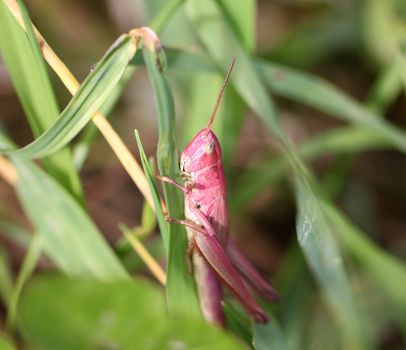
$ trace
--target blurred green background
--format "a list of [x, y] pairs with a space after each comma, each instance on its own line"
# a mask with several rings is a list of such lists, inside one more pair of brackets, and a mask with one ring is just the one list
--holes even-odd
[[[227, 302], [230, 331], [226, 334], [206, 326], [193, 314], [167, 319], [163, 294], [138, 256], [124, 242], [118, 224], [137, 227], [147, 248], [165, 266], [165, 248], [150, 209], [102, 137], [89, 125], [69, 144], [83, 189], [84, 215], [91, 223], [71, 222], [63, 217], [68, 201], [81, 197], [72, 191], [62, 193], [62, 186], [43, 182], [45, 177], [34, 165], [15, 160], [19, 174], [32, 174], [18, 189], [19, 195], [5, 182], [0, 180], [0, 327], [0, 349], [24, 348], [53, 349], [233, 349], [254, 347], [258, 349], [406, 349], [406, 206], [406, 161], [406, 99], [406, 2], [402, 0], [232, 0], [204, 1], [123, 0], [119, 1], [32, 0], [25, 2], [32, 21], [79, 81], [83, 81], [118, 36], [137, 26], [152, 26], [159, 34], [167, 60], [167, 73], [176, 113], [176, 147], [179, 152], [205, 124], [211, 112], [228, 65], [236, 55], [236, 70], [216, 119], [215, 130], [222, 145], [227, 179], [232, 232], [244, 253], [273, 284], [283, 298], [277, 305], [265, 305], [275, 319], [266, 327], [251, 326], [236, 304]], [[155, 104], [155, 90], [138, 52], [125, 74], [113, 108], [103, 104], [111, 123], [138, 160], [134, 129], [139, 131], [147, 156], [156, 156], [159, 121]], [[34, 243], [50, 222], [40, 211], [52, 213], [55, 207], [54, 224], [82, 233], [88, 228], [104, 235], [118, 258], [102, 273], [104, 259], [110, 261], [110, 254], [100, 242], [100, 265], [91, 266], [93, 257], [88, 258], [89, 273], [78, 273], [68, 260], [86, 257], [86, 249], [97, 251], [99, 246], [89, 240], [89, 246], [71, 246], [79, 254], [62, 262]], [[6, 59], [0, 62], [0, 131], [20, 146], [30, 143], [36, 133], [28, 124], [24, 93], [17, 96], [14, 79], [21, 71], [16, 60], [14, 73]], [[138, 282], [121, 281], [103, 285], [101, 281], [69, 279], [56, 275], [58, 270], [67, 276], [100, 277], [126, 275], [123, 266]], [[48, 70], [51, 84], [61, 111], [72, 98], [54, 73]], [[1, 58], [10, 47], [2, 16]], [[27, 283], [17, 310], [18, 292]], [[184, 251], [179, 251], [178, 262], [183, 261]], [[168, 292], [169, 304], [174, 295]], [[16, 319], [10, 322], [10, 311]]]

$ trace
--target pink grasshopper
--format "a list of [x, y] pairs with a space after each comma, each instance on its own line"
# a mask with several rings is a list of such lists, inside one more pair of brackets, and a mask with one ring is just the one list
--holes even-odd
[[185, 225], [187, 229], [189, 243], [188, 256], [193, 258], [193, 268], [202, 312], [205, 318], [211, 323], [224, 326], [225, 318], [221, 304], [222, 298], [222, 283], [224, 283], [241, 304], [253, 320], [259, 323], [268, 323], [268, 317], [250, 293], [237, 271], [263, 296], [272, 302], [278, 298], [277, 292], [265, 281], [248, 260], [244, 257], [235, 244], [229, 237], [229, 218], [226, 200], [226, 185], [222, 160], [221, 146], [211, 127], [235, 61], [234, 59], [221, 89], [213, 112], [206, 127], [200, 131], [188, 145], [180, 156], [180, 173], [185, 182], [183, 186], [166, 177], [158, 177], [163, 181], [173, 184], [184, 192], [185, 202], [185, 221], [167, 217], [167, 221]]

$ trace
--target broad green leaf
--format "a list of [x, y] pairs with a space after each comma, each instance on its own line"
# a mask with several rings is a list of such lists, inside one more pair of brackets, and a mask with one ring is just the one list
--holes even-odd
[[140, 154], [141, 161], [148, 183], [151, 192], [158, 221], [160, 231], [164, 244], [166, 255], [168, 258], [169, 248], [169, 225], [165, 221], [165, 217], [162, 208], [160, 198], [155, 182], [153, 173], [144, 150], [142, 144], [139, 134], [137, 130], [135, 130], [135, 136], [137, 144], [138, 149]]
[[247, 348], [221, 330], [208, 325], [201, 320], [185, 315], [179, 315], [175, 318], [169, 318], [166, 311], [163, 294], [157, 289], [142, 281], [130, 282], [103, 283], [86, 280], [70, 280], [57, 277], [36, 279], [27, 289], [23, 296], [19, 315], [25, 339], [36, 348], [45, 350], [98, 349], [140, 349], [144, 350], [169, 349], [194, 349], [198, 350], [211, 349], [221, 350], [236, 349], [245, 349]]
[[[178, 156], [175, 138], [175, 112], [173, 99], [166, 73], [166, 57], [162, 49], [144, 47], [143, 54], [149, 76], [155, 91], [159, 130], [157, 152], [158, 167], [161, 175], [169, 177], [177, 181], [179, 180]], [[188, 273], [185, 258], [185, 254], [187, 247], [187, 240], [184, 228], [176, 224], [170, 224], [169, 233], [169, 249], [167, 273], [167, 297], [170, 310], [185, 310], [189, 312], [197, 312], [197, 304], [192, 277]], [[163, 182], [164, 193], [169, 217], [184, 218], [182, 193], [172, 185]]]
[[32, 163], [14, 156], [13, 161], [18, 173], [18, 182], [16, 186], [18, 197], [26, 213], [35, 227], [35, 232], [42, 236], [44, 251], [56, 264], [62, 271], [69, 275], [89, 276], [105, 280], [127, 279], [128, 275], [108, 245], [83, 208], [78, 205], [69, 194], [44, 172]]
[[[4, 61], [33, 133], [36, 138], [49, 127], [59, 117], [59, 109], [47, 73], [46, 67], [38, 46], [27, 11], [19, 0], [20, 7], [27, 30], [27, 35], [5, 5], [4, 1], [0, 2], [0, 52]], [[57, 153], [43, 160], [46, 170], [81, 202], [84, 200], [79, 178], [73, 166], [71, 154], [68, 149], [62, 149]]]
[[133, 38], [129, 36], [122, 36], [117, 40], [84, 81], [75, 95], [62, 113], [57, 121], [51, 126], [39, 137], [31, 143], [21, 149], [4, 152], [10, 155], [16, 155], [27, 158], [40, 158], [55, 152], [72, 140], [83, 128], [106, 101], [116, 85], [119, 81], [129, 61], [133, 56], [136, 49], [133, 42]]
[[42, 250], [42, 237], [35, 235], [32, 240], [20, 269], [10, 300], [7, 317], [7, 328], [14, 329], [17, 309], [20, 295], [23, 288], [27, 281], [30, 277], [34, 270], [40, 257]]

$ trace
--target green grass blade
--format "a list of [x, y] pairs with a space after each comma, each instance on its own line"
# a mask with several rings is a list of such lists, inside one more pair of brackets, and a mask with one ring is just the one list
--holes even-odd
[[11, 267], [10, 267], [7, 254], [1, 245], [0, 247], [0, 297], [5, 306], [8, 308], [11, 298], [13, 287], [13, 283], [11, 271]]
[[169, 0], [171, 1], [166, 1], [159, 13], [156, 15], [154, 17], [151, 21], [150, 26], [156, 33], [160, 33], [165, 27], [169, 20], [171, 19], [178, 9], [186, 0]]
[[239, 37], [243, 46], [250, 51], [254, 50], [256, 43], [256, 26], [257, 0], [240, 0], [237, 7], [234, 0], [219, 0], [219, 4], [227, 15], [226, 19], [227, 18]]
[[[179, 180], [178, 156], [175, 139], [175, 114], [173, 98], [166, 74], [166, 59], [163, 49], [149, 48], [145, 47], [143, 50], [143, 55], [151, 82], [155, 91], [159, 128], [157, 158], [158, 162], [158, 167], [161, 175], [167, 176], [177, 181]], [[187, 247], [187, 240], [184, 228], [180, 225], [170, 224], [169, 233], [169, 250], [167, 274], [167, 297], [170, 310], [175, 311], [181, 310], [188, 312], [193, 312], [197, 311], [197, 302], [192, 277], [188, 274], [185, 258], [185, 254]], [[169, 217], [184, 218], [182, 193], [173, 186], [163, 182], [164, 193]]]
[[[0, 7], [0, 51], [9, 73], [34, 135], [36, 137], [46, 130], [59, 116], [59, 109], [47, 73], [46, 67], [39, 48], [25, 7], [19, 2], [25, 25], [28, 30], [26, 34], [1, 0]], [[83, 202], [83, 194], [78, 175], [73, 166], [71, 154], [68, 149], [63, 149], [56, 154], [43, 161], [45, 169], [76, 197], [79, 201]]]
[[25, 257], [20, 269], [11, 297], [7, 317], [7, 329], [13, 330], [15, 326], [18, 304], [21, 293], [25, 284], [32, 274], [36, 266], [41, 254], [42, 250], [42, 237], [36, 234], [33, 238]]
[[309, 315], [311, 311], [312, 302], [316, 294], [315, 290], [302, 253], [296, 241], [292, 243], [285, 256], [274, 280], [274, 285], [283, 297], [277, 308], [277, 314], [284, 329], [285, 337], [291, 350], [300, 350], [304, 348], [304, 344], [305, 336], [307, 331], [306, 326], [310, 324]]
[[263, 325], [257, 324], [253, 324], [253, 345], [256, 350], [267, 350], [280, 349], [289, 350], [290, 348], [287, 343], [284, 335], [279, 325], [275, 319], [267, 324]]
[[47, 350], [98, 349], [115, 349], [166, 350], [187, 349], [212, 350], [238, 350], [247, 349], [239, 341], [217, 328], [206, 324], [203, 320], [187, 315], [175, 318], [168, 317], [161, 290], [142, 280], [105, 283], [92, 280], [80, 280], [62, 278], [58, 276], [37, 278], [29, 285], [23, 294], [19, 310], [19, 318], [23, 336], [33, 348]]
[[164, 244], [166, 255], [168, 258], [169, 248], [169, 225], [165, 221], [165, 217], [161, 205], [160, 198], [155, 182], [154, 175], [152, 171], [147, 157], [143, 148], [139, 133], [135, 129], [135, 136], [138, 148], [140, 155], [141, 161], [148, 183], [151, 192], [155, 207], [156, 211], [156, 215], [160, 231]]
[[339, 329], [343, 336], [343, 348], [352, 349], [360, 349], [367, 348], [366, 332], [362, 327], [366, 324], [361, 321], [359, 310], [353, 300], [349, 282], [345, 273], [341, 257], [336, 244], [331, 227], [327, 221], [317, 199], [312, 191], [308, 189], [308, 184], [301, 183], [299, 179], [296, 183], [296, 194], [298, 210], [297, 222], [296, 224], [299, 244], [311, 269], [321, 288], [322, 295], [330, 307], [337, 322]]
[[31, 233], [22, 227], [8, 220], [0, 219], [0, 235], [2, 235], [11, 241], [23, 248], [27, 248], [32, 240], [32, 236]]
[[392, 60], [394, 61], [384, 67], [375, 80], [366, 102], [366, 103], [372, 111], [378, 114], [383, 114], [389, 106], [393, 103], [395, 99], [399, 94], [401, 90], [401, 80], [399, 76], [401, 71], [399, 68], [397, 60]]
[[113, 45], [88, 76], [63, 112], [61, 114], [58, 120], [51, 126], [39, 137], [31, 143], [21, 149], [4, 152], [10, 155], [16, 155], [27, 158], [40, 158], [55, 152], [64, 146], [76, 136], [106, 101], [116, 85], [119, 81], [129, 61], [133, 56], [135, 52], [135, 48], [132, 37], [126, 36], [122, 36]]
[[13, 157], [13, 162], [18, 172], [17, 195], [26, 213], [35, 227], [35, 231], [42, 236], [45, 253], [54, 261], [59, 268], [67, 274], [93, 277], [105, 280], [124, 279], [129, 277], [126, 272], [100, 233], [82, 207], [78, 205], [68, 193], [43, 171], [33, 164], [17, 157]]
[[331, 84], [318, 77], [279, 65], [269, 64], [261, 62], [258, 68], [261, 75], [263, 76], [272, 92], [279, 95], [305, 104], [316, 109], [327, 113], [355, 125], [359, 125], [381, 134], [383, 136], [401, 151], [406, 153], [406, 133], [387, 122], [383, 118], [379, 118], [366, 108], [359, 103], [342, 92]]
[[[90, 151], [90, 148], [96, 138], [99, 134], [99, 130], [97, 128], [95, 124], [92, 123], [87, 125], [80, 136], [80, 138], [73, 148], [73, 158], [74, 164], [76, 169], [80, 170], [83, 166], [87, 158]], [[111, 93], [104, 104], [101, 106], [100, 111], [105, 117], [109, 117], [111, 113], [116, 105], [119, 99], [122, 95], [125, 88], [130, 80], [133, 76], [137, 66], [132, 65], [128, 65], [125, 69], [123, 74], [120, 80]]]
[[340, 6], [341, 4], [336, 3], [340, 9], [333, 11], [326, 11], [324, 15], [318, 16], [310, 21], [305, 21], [302, 23], [296, 23], [293, 27], [293, 31], [289, 31], [286, 38], [276, 47], [269, 50], [265, 55], [270, 60], [298, 67], [313, 67], [318, 64], [327, 60], [335, 55], [357, 48], [360, 42], [359, 33], [359, 11], [355, 10], [356, 5]]

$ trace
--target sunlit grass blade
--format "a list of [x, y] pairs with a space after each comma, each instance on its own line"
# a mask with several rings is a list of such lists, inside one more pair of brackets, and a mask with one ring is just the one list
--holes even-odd
[[375, 80], [367, 99], [366, 103], [369, 108], [374, 112], [378, 114], [383, 114], [386, 110], [399, 94], [401, 90], [401, 83], [400, 74], [399, 74], [402, 70], [399, 71], [399, 66], [396, 59], [391, 63], [384, 67]]
[[357, 349], [367, 347], [368, 342], [358, 307], [354, 302], [349, 284], [333, 232], [323, 213], [318, 200], [312, 191], [308, 189], [308, 184], [296, 180], [296, 194], [298, 210], [297, 220], [296, 224], [299, 243], [313, 274], [317, 280], [321, 288], [322, 295], [330, 306], [334, 316], [337, 321], [338, 328], [343, 337], [343, 347], [349, 349]]
[[18, 196], [26, 213], [35, 227], [35, 232], [42, 236], [44, 251], [62, 271], [69, 275], [75, 275], [93, 277], [105, 280], [127, 279], [128, 275], [98, 230], [85, 212], [61, 186], [36, 166], [28, 161], [13, 156], [13, 160], [18, 172], [18, 182], [16, 187]]
[[140, 154], [141, 163], [143, 167], [153, 199], [157, 218], [160, 231], [164, 244], [166, 255], [168, 258], [169, 248], [169, 227], [165, 220], [164, 211], [163, 213], [160, 197], [156, 185], [153, 172], [152, 171], [148, 160], [144, 150], [142, 144], [139, 133], [136, 129], [135, 132], [135, 136], [137, 144], [138, 149]]
[[[20, 1], [19, 2], [27, 30], [27, 35], [6, 7], [2, 0], [0, 6], [0, 51], [9, 73], [33, 133], [36, 138], [49, 127], [59, 116], [59, 109], [47, 74], [46, 67], [41, 54], [30, 23], [27, 11]], [[71, 154], [68, 149], [62, 149], [56, 154], [44, 160], [43, 163], [48, 172], [81, 201], [83, 201], [83, 194], [78, 176], [73, 166]]]
[[[175, 112], [173, 98], [166, 74], [166, 58], [164, 52], [159, 43], [155, 42], [154, 45], [146, 45], [145, 40], [144, 41], [143, 55], [151, 82], [155, 92], [159, 130], [157, 152], [158, 167], [161, 175], [170, 177], [175, 180], [179, 180], [178, 156], [175, 138]], [[182, 226], [174, 224], [169, 224], [169, 248], [167, 272], [167, 297], [170, 310], [175, 311], [197, 312], [197, 302], [192, 277], [188, 273], [185, 258], [185, 254], [187, 247], [187, 241], [185, 231]], [[172, 185], [163, 182], [165, 198], [169, 217], [184, 218], [182, 193]]]
[[36, 266], [41, 254], [42, 250], [42, 237], [38, 235], [35, 235], [32, 240], [20, 269], [10, 300], [8, 312], [7, 317], [7, 321], [6, 325], [9, 330], [13, 330], [15, 326], [18, 304], [20, 296], [24, 286], [32, 274]]
[[100, 107], [104, 104], [119, 81], [129, 61], [133, 56], [136, 49], [134, 45], [133, 38], [129, 36], [123, 36], [118, 39], [90, 73], [68, 105], [62, 113], [57, 121], [51, 126], [40, 136], [30, 144], [18, 150], [9, 151], [5, 152], [10, 155], [17, 154], [21, 157], [32, 158], [40, 158], [55, 152], [72, 140], [90, 120]]
[[[87, 125], [84, 129], [78, 141], [75, 145], [73, 149], [73, 154], [74, 164], [76, 169], [80, 170], [83, 166], [88, 156], [91, 146], [96, 138], [100, 134], [95, 124], [92, 123]], [[136, 65], [128, 65], [125, 69], [120, 80], [114, 88], [104, 104], [100, 107], [100, 111], [104, 116], [109, 117], [109, 116], [117, 103], [129, 81], [133, 76], [136, 69]]]

